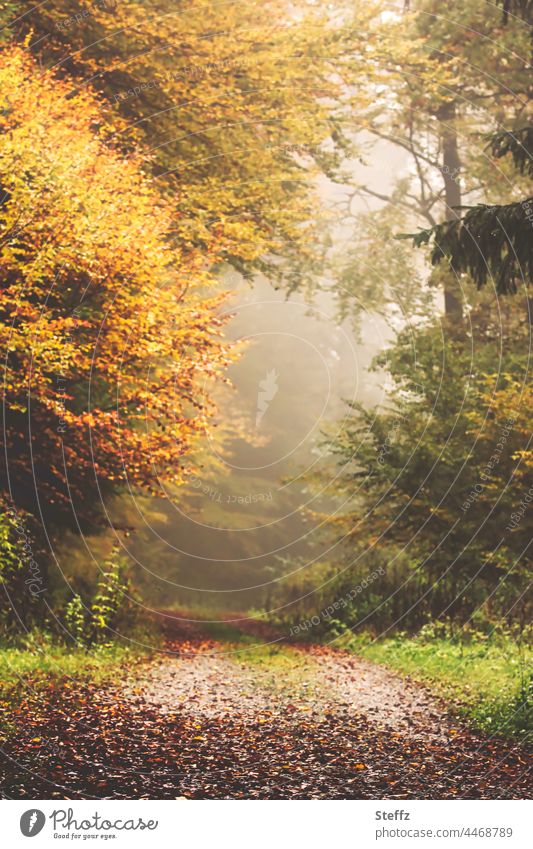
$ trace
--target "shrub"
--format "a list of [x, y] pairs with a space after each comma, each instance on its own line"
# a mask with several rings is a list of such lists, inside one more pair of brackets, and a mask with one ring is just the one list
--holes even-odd
[[93, 599], [90, 609], [89, 638], [91, 643], [98, 643], [107, 642], [109, 637], [120, 623], [120, 621], [130, 609], [129, 599], [130, 583], [126, 575], [126, 563], [118, 556], [118, 552], [115, 548], [110, 559], [106, 562]]
[[65, 610], [64, 623], [69, 635], [77, 645], [81, 647], [86, 645], [88, 638], [88, 618], [86, 608], [79, 594], [76, 593], [68, 603]]

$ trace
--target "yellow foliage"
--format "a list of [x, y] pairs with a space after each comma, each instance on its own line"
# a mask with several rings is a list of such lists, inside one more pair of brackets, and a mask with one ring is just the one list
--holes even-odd
[[221, 372], [229, 355], [220, 337], [222, 322], [217, 311], [221, 296], [201, 295], [212, 282], [209, 269], [225, 245], [212, 239], [208, 250], [198, 251], [182, 235], [183, 225], [173, 206], [159, 194], [152, 178], [143, 173], [143, 157], [137, 152], [125, 155], [110, 145], [99, 102], [88, 91], [69, 96], [72, 87], [49, 72], [41, 74], [28, 52], [11, 46], [0, 53], [0, 89], [7, 105], [0, 116], [0, 264], [2, 285], [0, 307], [0, 339], [5, 358], [4, 379], [9, 476], [22, 503], [33, 509], [33, 474], [39, 482], [39, 496], [54, 506], [57, 520], [73, 500], [83, 517], [99, 493], [125, 485], [159, 491], [162, 480], [181, 480], [180, 459], [207, 426], [209, 415], [208, 386]]

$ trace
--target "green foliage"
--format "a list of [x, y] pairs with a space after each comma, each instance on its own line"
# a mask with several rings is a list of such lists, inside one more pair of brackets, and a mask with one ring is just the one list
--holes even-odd
[[112, 639], [114, 631], [119, 624], [121, 617], [129, 607], [129, 598], [130, 586], [126, 574], [126, 567], [124, 561], [119, 557], [118, 550], [114, 549], [111, 559], [106, 562], [93, 599], [90, 609], [89, 633], [91, 642], [98, 643], [106, 642]]
[[34, 531], [35, 519], [23, 510], [18, 510], [4, 501], [0, 501], [0, 586], [3, 593], [3, 599], [0, 608], [0, 628], [4, 631], [16, 621], [29, 625], [34, 617], [39, 597], [46, 589], [44, 579], [42, 558], [36, 559], [36, 547]]
[[80, 648], [88, 649], [103, 644], [112, 643], [118, 629], [124, 626], [129, 631], [136, 625], [130, 600], [131, 596], [130, 580], [127, 574], [127, 564], [115, 547], [110, 557], [105, 563], [92, 598], [85, 602], [79, 593], [75, 593], [65, 606], [63, 618], [64, 626], [67, 633], [67, 642], [72, 642]]
[[[401, 234], [396, 239], [412, 238], [415, 247], [420, 247], [434, 241], [430, 260], [434, 266], [446, 259], [455, 273], [467, 273], [480, 289], [492, 280], [497, 294], [516, 293], [523, 283], [529, 285], [533, 279], [533, 197], [528, 197], [519, 202], [503, 205], [491, 205], [481, 204], [469, 209], [463, 217], [442, 223], [414, 234]], [[490, 148], [495, 159], [511, 155], [515, 166], [521, 174], [533, 175], [533, 127], [527, 126], [513, 132], [503, 131], [493, 134], [490, 138]]]
[[[448, 257], [455, 273], [469, 272], [481, 286], [493, 275], [498, 292], [514, 292], [523, 276], [528, 282], [532, 272], [530, 220], [520, 204], [508, 205], [509, 187], [516, 179], [507, 180], [507, 167], [502, 158], [513, 158], [526, 182], [530, 174], [529, 143], [531, 138], [525, 101], [530, 100], [527, 55], [531, 52], [529, 28], [521, 20], [508, 14], [509, 3], [502, 23], [501, 10], [480, 0], [450, 3], [444, 17], [438, 0], [418, 0], [410, 14], [399, 15], [396, 24], [383, 27], [384, 38], [391, 29], [396, 50], [412, 45], [409, 55], [396, 63], [403, 71], [386, 76], [387, 99], [391, 106], [388, 119], [381, 105], [363, 124], [378, 141], [386, 140], [408, 155], [409, 166], [397, 180], [392, 192], [363, 184], [357, 188], [363, 196], [390, 204], [397, 218], [400, 214], [404, 229], [426, 227], [412, 238], [417, 246], [433, 243], [433, 265]], [[439, 278], [444, 287], [447, 313], [459, 316], [451, 274]], [[357, 296], [368, 288], [364, 259], [359, 258], [358, 273], [350, 287]], [[399, 288], [393, 265], [375, 290], [377, 297], [391, 285]], [[457, 221], [472, 195], [498, 205], [474, 207], [463, 220]], [[420, 54], [424, 56], [423, 70], [414, 77], [412, 64]], [[490, 133], [491, 157], [479, 142]], [[368, 279], [373, 280], [374, 252], [370, 252]], [[408, 290], [411, 280], [407, 274], [400, 285]], [[529, 184], [522, 190], [525, 197], [532, 192]], [[390, 246], [384, 245], [383, 254], [390, 254]], [[469, 301], [468, 290], [461, 300]], [[391, 65], [387, 55], [383, 65]]]
[[87, 637], [87, 615], [85, 606], [79, 594], [75, 593], [65, 608], [64, 623], [69, 635], [77, 646], [82, 647], [86, 643]]
[[494, 316], [483, 302], [472, 315], [472, 336], [442, 337], [441, 325], [429, 324], [400, 333], [395, 343], [376, 360], [375, 366], [388, 372], [389, 389], [386, 406], [371, 410], [355, 404], [342, 429], [326, 443], [339, 464], [335, 476], [328, 469], [320, 483], [325, 487], [333, 476], [336, 496], [345, 499], [343, 511], [338, 510], [328, 524], [339, 553], [326, 582], [321, 575], [307, 574], [306, 614], [345, 596], [360, 578], [381, 562], [385, 574], [336, 614], [349, 628], [364, 624], [377, 630], [400, 625], [415, 630], [432, 618], [447, 615], [462, 623], [486, 607], [490, 618], [526, 619], [530, 612], [526, 592], [533, 565], [526, 545], [533, 532], [533, 510], [516, 512], [533, 482], [528, 446], [533, 425], [531, 406], [522, 384], [528, 373], [528, 329], [512, 316], [504, 329], [504, 344], [494, 332]]
[[0, 4], [0, 43], [5, 43], [9, 41], [11, 37], [11, 34], [9, 28], [9, 23], [15, 19], [19, 13], [19, 7], [18, 0], [3, 0]]
[[506, 156], [510, 153], [515, 167], [521, 174], [526, 174], [533, 176], [533, 126], [526, 126], [511, 132], [509, 131], [503, 131], [493, 134], [490, 138], [490, 148], [493, 156], [498, 159]]
[[397, 239], [411, 238], [416, 248], [434, 241], [430, 260], [434, 266], [446, 259], [456, 274], [467, 273], [480, 289], [490, 281], [498, 294], [516, 293], [522, 284], [531, 284], [533, 277], [533, 196], [519, 202], [506, 205], [479, 205], [470, 209], [463, 218], [446, 222], [414, 234], [400, 234]]
[[490, 635], [471, 629], [457, 630], [452, 623], [439, 622], [426, 626], [415, 638], [399, 632], [393, 638], [370, 641], [367, 635], [350, 638], [349, 645], [351, 649], [373, 661], [385, 664], [420, 681], [429, 683], [436, 692], [449, 700], [456, 711], [489, 733], [513, 737], [524, 740], [530, 737], [533, 730], [533, 704], [532, 671], [533, 655], [526, 631], [520, 636], [513, 632], [492, 630]]
[[17, 585], [21, 582], [22, 564], [20, 547], [16, 535], [13, 519], [7, 513], [3, 512], [0, 515], [0, 584], [9, 597]]

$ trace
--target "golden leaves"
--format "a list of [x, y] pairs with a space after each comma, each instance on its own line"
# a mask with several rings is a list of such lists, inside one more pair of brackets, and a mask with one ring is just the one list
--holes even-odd
[[0, 208], [0, 265], [3, 283], [0, 304], [0, 342], [9, 353], [6, 372], [7, 433], [11, 455], [22, 476], [31, 477], [31, 457], [25, 446], [17, 457], [18, 416], [27, 410], [27, 393], [31, 396], [32, 435], [49, 469], [46, 486], [51, 500], [63, 500], [63, 455], [72, 460], [68, 482], [88, 500], [96, 477], [114, 486], [127, 478], [132, 485], [151, 487], [154, 474], [180, 481], [179, 458], [207, 427], [209, 381], [220, 375], [229, 353], [220, 340], [220, 296], [208, 298], [196, 294], [212, 282], [207, 265], [215, 260], [217, 245], [213, 241], [207, 254], [181, 241], [175, 212], [141, 170], [141, 156], [120, 154], [102, 142], [102, 116], [97, 100], [86, 92], [69, 98], [70, 85], [37, 68], [23, 49], [10, 47], [0, 53], [0, 85], [14, 108], [1, 116], [0, 181], [7, 201]]

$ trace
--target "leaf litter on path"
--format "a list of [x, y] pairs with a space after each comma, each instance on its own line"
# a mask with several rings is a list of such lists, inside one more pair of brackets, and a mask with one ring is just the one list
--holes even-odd
[[78, 688], [65, 681], [29, 698], [11, 718], [10, 734], [3, 746], [3, 786], [5, 795], [15, 798], [227, 798], [294, 799], [525, 798], [531, 793], [530, 775], [525, 748], [471, 732], [449, 717], [443, 705], [420, 686], [374, 664], [344, 652], [322, 647], [289, 648], [244, 650], [211, 641], [188, 639], [168, 643], [166, 655], [142, 670], [137, 679], [113, 690], [86, 684]]

